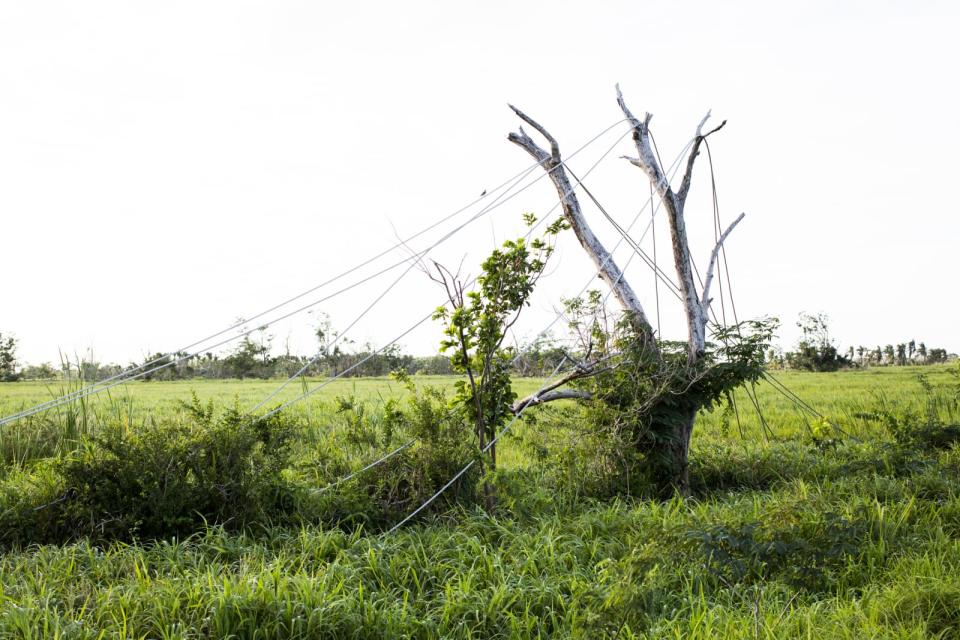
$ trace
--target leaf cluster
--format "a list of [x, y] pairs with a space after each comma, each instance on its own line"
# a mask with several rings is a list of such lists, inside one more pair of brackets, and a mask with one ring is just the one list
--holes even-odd
[[[545, 268], [554, 246], [548, 239], [567, 227], [561, 218], [549, 226], [544, 237], [529, 240], [521, 238], [504, 242], [502, 246], [494, 250], [481, 266], [482, 270], [474, 290], [465, 292], [461, 283], [452, 277], [442, 277], [451, 304], [438, 308], [433, 317], [447, 322], [439, 351], [450, 354], [451, 369], [467, 376], [455, 384], [456, 392], [455, 403], [461, 406], [468, 419], [476, 425], [481, 439], [493, 436], [493, 430], [511, 414], [511, 406], [516, 397], [510, 385], [510, 369], [515, 355], [513, 348], [503, 346], [507, 334], [519, 317]], [[537, 220], [531, 213], [523, 217], [529, 226]]]
[[58, 508], [74, 533], [123, 538], [137, 536], [150, 538], [189, 533], [214, 522], [234, 527], [282, 514], [291, 491], [281, 473], [289, 464], [294, 425], [283, 413], [266, 418], [251, 418], [235, 407], [217, 416], [212, 404], [204, 405], [194, 396], [192, 402], [183, 404], [188, 419], [147, 425], [134, 431], [119, 424], [86, 441], [82, 449], [62, 463], [57, 472], [62, 476], [67, 498]]

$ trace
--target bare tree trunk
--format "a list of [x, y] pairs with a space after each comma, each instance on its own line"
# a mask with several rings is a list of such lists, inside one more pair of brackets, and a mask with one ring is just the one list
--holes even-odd
[[[726, 120], [706, 134], [702, 133], [703, 127], [710, 115], [709, 111], [698, 125], [687, 159], [686, 168], [679, 188], [674, 191], [651, 145], [649, 127], [652, 115], [647, 113], [642, 121], [636, 118], [627, 107], [618, 86], [617, 101], [624, 115], [633, 126], [633, 140], [638, 154], [636, 158], [627, 158], [630, 162], [643, 170], [661, 198], [669, 223], [674, 261], [683, 302], [688, 332], [687, 362], [691, 376], [697, 375], [697, 366], [706, 352], [706, 329], [710, 304], [709, 291], [720, 248], [733, 229], [744, 218], [743, 213], [722, 233], [711, 254], [702, 293], [698, 296], [685, 224], [684, 209], [691, 185], [694, 165], [701, 145], [706, 137], [724, 127]], [[693, 406], [676, 428], [674, 434], [659, 453], [671, 471], [673, 487], [682, 495], [689, 495], [689, 447], [699, 406]]]
[[659, 468], [656, 479], [657, 489], [662, 498], [667, 498], [675, 493], [684, 496], [690, 495], [689, 458], [690, 443], [698, 410], [691, 410], [679, 424], [674, 425], [673, 437], [668, 441], [656, 444], [650, 452], [648, 459], [655, 461]]
[[[617, 86], [617, 102], [633, 130], [633, 139], [639, 156], [627, 159], [645, 172], [661, 199], [669, 222], [674, 261], [684, 308], [688, 332], [687, 365], [693, 377], [706, 350], [706, 330], [710, 301], [709, 292], [720, 246], [743, 217], [742, 213], [720, 236], [711, 254], [702, 293], [698, 294], [684, 218], [684, 208], [691, 184], [694, 164], [704, 139], [724, 126], [726, 121], [705, 134], [701, 132], [710, 114], [699, 123], [686, 163], [686, 169], [679, 188], [674, 191], [651, 145], [649, 130], [650, 114], [646, 114], [643, 121], [636, 118], [627, 107]], [[643, 353], [651, 355], [655, 363], [662, 364], [663, 359], [654, 332], [642, 305], [609, 252], [599, 241], [586, 222], [565, 170], [557, 141], [545, 128], [511, 104], [511, 109], [550, 143], [549, 153], [532, 140], [521, 127], [518, 133], [509, 134], [508, 139], [522, 148], [544, 167], [560, 197], [564, 215], [581, 245], [597, 267], [600, 276], [610, 288], [627, 315], [636, 334], [642, 343]], [[699, 406], [692, 406], [677, 424], [659, 425], [668, 436], [649, 453], [663, 465], [662, 485], [685, 495], [690, 489], [688, 465], [690, 442]], [[583, 397], [576, 394], [554, 392], [523, 400], [515, 405], [514, 410], [531, 403], [538, 403], [566, 397]]]

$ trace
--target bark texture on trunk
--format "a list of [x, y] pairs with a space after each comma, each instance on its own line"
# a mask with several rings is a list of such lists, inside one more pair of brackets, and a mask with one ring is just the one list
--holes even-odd
[[687, 414], [679, 425], [675, 427], [674, 438], [657, 446], [650, 454], [650, 458], [656, 460], [661, 469], [658, 489], [662, 497], [667, 498], [674, 494], [685, 496], [690, 495], [689, 458], [689, 449], [697, 413], [696, 409]]

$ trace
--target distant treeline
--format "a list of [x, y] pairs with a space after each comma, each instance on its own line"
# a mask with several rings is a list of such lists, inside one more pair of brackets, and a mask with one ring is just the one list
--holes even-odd
[[[225, 379], [285, 379], [299, 372], [307, 376], [375, 377], [401, 371], [411, 375], [448, 375], [453, 373], [448, 355], [415, 356], [404, 352], [401, 346], [395, 345], [380, 350], [369, 344], [357, 347], [348, 341], [338, 343], [335, 332], [326, 327], [317, 331], [321, 351], [316, 355], [274, 354], [270, 337], [262, 333], [255, 339], [248, 334], [229, 353], [173, 354], [156, 353], [139, 362], [126, 365], [98, 362], [92, 358], [62, 363], [58, 366], [47, 363], [19, 367], [16, 356], [17, 341], [11, 336], [0, 334], [0, 381], [57, 379], [66, 377], [88, 381], [104, 380], [133, 369], [132, 375], [144, 380]], [[798, 324], [802, 331], [802, 337], [791, 351], [771, 348], [766, 357], [767, 367], [817, 371], [831, 371], [856, 367], [922, 365], [945, 363], [957, 357], [945, 349], [927, 346], [924, 342], [912, 339], [901, 343], [873, 347], [859, 346], [840, 351], [829, 336], [826, 315], [801, 314]], [[512, 367], [512, 374], [521, 377], [541, 377], [549, 375], [565, 355], [554, 339], [546, 337], [520, 349]]]
[[926, 365], [944, 363], [958, 357], [945, 349], [936, 347], [930, 348], [924, 342], [913, 339], [897, 344], [878, 345], [874, 348], [865, 346], [851, 346], [844, 351], [838, 350], [830, 336], [827, 324], [828, 318], [824, 315], [801, 314], [797, 326], [802, 330], [802, 336], [793, 350], [785, 353], [772, 348], [767, 357], [767, 364], [775, 368], [788, 368], [815, 371], [834, 371], [845, 368], [877, 366], [893, 366]]
[[[362, 377], [385, 376], [397, 370], [412, 375], [448, 375], [453, 373], [448, 355], [416, 356], [403, 352], [399, 344], [380, 350], [370, 345], [348, 351], [337, 348], [325, 353], [310, 356], [289, 354], [272, 355], [269, 341], [258, 342], [246, 336], [232, 352], [224, 355], [210, 352], [195, 355], [184, 353], [170, 354], [156, 353], [139, 362], [125, 366], [88, 360], [66, 363], [56, 367], [48, 363], [24, 366], [8, 379], [50, 379], [68, 377], [91, 381], [104, 380], [134, 368], [138, 379], [163, 381], [191, 379], [263, 379], [286, 378], [300, 372], [307, 376], [323, 376]], [[553, 370], [564, 356], [562, 349], [542, 346], [524, 350], [514, 362], [513, 373], [518, 376], [546, 376]]]

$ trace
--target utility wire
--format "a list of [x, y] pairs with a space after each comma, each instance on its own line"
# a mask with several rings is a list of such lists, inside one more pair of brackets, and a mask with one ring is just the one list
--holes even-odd
[[[634, 250], [654, 272], [655, 276], [666, 284], [671, 292], [678, 300], [682, 300], [678, 286], [661, 270], [657, 267], [656, 262], [652, 260], [640, 246], [638, 242], [634, 241], [618, 222], [614, 219], [580, 180], [574, 175], [573, 177], [579, 182], [584, 191], [605, 217], [614, 227], [622, 237]], [[653, 218], [651, 218], [651, 223], [650, 227], [653, 228]]]
[[[352, 365], [313, 388], [308, 390], [294, 398], [285, 402], [263, 415], [258, 419], [265, 419], [272, 416], [293, 404], [312, 395], [343, 376], [352, 371], [398, 342], [424, 323], [432, 318], [435, 312], [435, 309], [429, 313], [399, 335], [384, 345]], [[450, 303], [448, 301], [439, 306], [445, 306]]]
[[[347, 476], [336, 481], [322, 490], [336, 486], [378, 465], [398, 454], [403, 450], [413, 444], [414, 440], [411, 441], [385, 455], [376, 461], [357, 471], [352, 473]], [[251, 412], [259, 408], [279, 393], [282, 388], [286, 386], [294, 379], [303, 373], [303, 371], [319, 358], [319, 356], [295, 374], [269, 396], [253, 408]], [[628, 130], [624, 135], [619, 138], [587, 171], [584, 175], [588, 175], [598, 166], [600, 162], [608, 156], [616, 146], [629, 132]], [[552, 211], [556, 209], [571, 192], [575, 191], [576, 186], [572, 186], [570, 192], [565, 193], [551, 209], [545, 215], [541, 217], [541, 221], [547, 218]], [[583, 293], [589, 286], [609, 260], [612, 259], [612, 251], [609, 257], [606, 259], [601, 267], [587, 282], [583, 289], [578, 295], [583, 295]], [[538, 338], [544, 335], [562, 315], [562, 312], [556, 315], [558, 316], [538, 335]], [[641, 208], [628, 228], [631, 228], [636, 222], [642, 214], [646, 207]], [[426, 252], [420, 255], [411, 257], [412, 264], [418, 263]], [[689, 143], [680, 154], [671, 167], [671, 169], [676, 165], [680, 158], [689, 146]], [[524, 351], [522, 348], [516, 355], [511, 363], [515, 363], [522, 355]], [[327, 381], [322, 385], [309, 393], [316, 391], [333, 381], [334, 378]], [[374, 355], [372, 354], [360, 362], [354, 365], [354, 367], [358, 366]], [[574, 176], [578, 186], [582, 185], [580, 179]], [[624, 268], [628, 266], [633, 257], [632, 253]], [[539, 224], [539, 221], [527, 235], [528, 237]], [[294, 402], [309, 394], [303, 394], [300, 398], [295, 399], [290, 403]], [[619, 241], [614, 248], [614, 252], [619, 247], [620, 243]], [[659, 204], [656, 210], [655, 209], [652, 215], [655, 215], [659, 208]], [[646, 230], [643, 235], [646, 236]], [[266, 415], [272, 415], [272, 413]], [[609, 291], [607, 295], [609, 296]]]
[[[476, 458], [467, 464], [434, 494], [401, 521], [388, 530], [387, 535], [391, 534], [408, 522], [428, 506], [471, 468], [476, 462]], [[516, 420], [520, 418], [525, 410], [535, 402], [523, 406], [510, 422], [481, 450], [481, 454], [485, 453], [491, 447], [509, 430]], [[565, 354], [552, 373], [534, 396], [534, 400], [549, 384], [568, 358]], [[543, 335], [564, 315], [560, 312], [537, 337], [537, 339]], [[617, 243], [597, 272], [598, 274], [611, 258], [612, 260], [613, 253], [619, 246], [623, 239]], [[593, 275], [578, 295], [582, 295], [590, 285], [597, 275]], [[638, 213], [629, 226], [632, 227], [646, 208], [646, 205]], [[684, 152], [681, 152], [671, 169], [677, 163]], [[581, 181], [574, 176], [578, 184], [582, 186]], [[656, 209], [650, 215], [655, 215]]]
[[[450, 219], [519, 177], [509, 189], [497, 198], [498, 201], [541, 163], [536, 163], [497, 187], [489, 194], [485, 194], [460, 209], [356, 266], [310, 289], [243, 321], [176, 351], [164, 355], [144, 364], [60, 397], [3, 418], [0, 422], [2, 426], [14, 421], [108, 389], [179, 363], [204, 351], [208, 351], [284, 319], [333, 297], [328, 296], [272, 320], [256, 328], [187, 355], [132, 376], [128, 375], [150, 364], [164, 361], [168, 358], [246, 324], [309, 294], [373, 262], [383, 256]], [[515, 197], [553, 171], [554, 167], [502, 201], [488, 206], [443, 238], [448, 238], [471, 222]], [[333, 294], [338, 295], [401, 265], [407, 263], [405, 259]], [[573, 152], [570, 158], [576, 155], [626, 119], [621, 119], [603, 130]], [[121, 377], [121, 382], [108, 383]]]
[[[341, 279], [374, 262], [463, 212], [482, 200], [491, 196], [516, 179], [522, 180], [543, 162], [537, 162], [466, 205], [386, 249], [356, 265], [320, 283], [254, 315], [243, 319], [221, 330], [174, 351], [168, 352], [146, 362], [113, 375], [88, 386], [47, 402], [36, 405], [32, 408], [46, 407], [55, 403], [62, 399], [76, 399], [86, 390], [102, 386], [119, 378], [125, 378], [130, 375], [157, 363], [162, 363], [168, 358], [182, 353], [260, 318]], [[373, 275], [380, 275], [393, 268], [406, 263], [405, 259]], [[615, 126], [611, 125], [587, 144], [591, 143]], [[200, 351], [209, 350], [225, 343], [207, 347]], [[233, 338], [243, 337], [250, 334], [241, 334]], [[149, 373], [159, 370], [153, 368]], [[584, 149], [585, 145], [577, 151]]]
[[[654, 286], [657, 324], [657, 336], [662, 338], [661, 323], [660, 303], [659, 294], [659, 278], [657, 272], [658, 268], [657, 261], [657, 241], [655, 227], [655, 221], [653, 217], [651, 220], [652, 238], [652, 248], [654, 267]], [[652, 209], [653, 193], [653, 184], [649, 182], [649, 199]]]
[[[197, 355], [202, 352], [198, 351], [120, 380], [116, 380], [108, 385], [90, 390], [79, 395], [59, 398], [55, 404], [28, 409], [0, 420], [0, 427], [19, 419], [61, 406], [70, 402], [100, 393], [174, 365]], [[239, 338], [248, 336], [266, 326], [288, 318], [322, 302], [329, 300], [366, 282], [378, 276], [384, 272], [378, 272], [311, 303], [298, 308], [272, 320], [268, 323], [223, 340], [205, 348], [206, 351], [222, 346]]]
[[[709, 142], [705, 137], [704, 142], [707, 154], [711, 175], [711, 181], [713, 196], [713, 201], [717, 228], [719, 229], [721, 225], [717, 192], [712, 154]], [[733, 296], [732, 287], [729, 270], [729, 265], [726, 254], [726, 245], [721, 245], [721, 257], [723, 261], [724, 269], [727, 282], [727, 290], [734, 319], [735, 324], [739, 325], [737, 312]]]
[[416, 442], [416, 439], [411, 439], [384, 456], [360, 469], [353, 472], [345, 476], [318, 489], [314, 489], [314, 493], [322, 493], [350, 480], [355, 477], [375, 467], [398, 454]]
[[[578, 293], [576, 297], [582, 296], [607, 264], [612, 259], [613, 255], [620, 246], [629, 237], [629, 232], [647, 208], [646, 203], [637, 213], [620, 238], [596, 272]], [[673, 172], [672, 177], [679, 168], [679, 161], [693, 143], [691, 139], [670, 166], [666, 173]], [[544, 330], [534, 338], [534, 342], [544, 336], [564, 315], [561, 310]], [[658, 211], [662, 203], [658, 203], [651, 213], [651, 219], [640, 238], [639, 242], [643, 241], [652, 226], [652, 220]], [[624, 277], [626, 266], [621, 271], [620, 278]], [[605, 300], [609, 298], [613, 290], [608, 291]], [[577, 185], [581, 185], [579, 179], [575, 178]], [[627, 263], [632, 259], [633, 253]]]
[[[382, 463], [396, 455], [413, 443], [412, 440], [399, 448], [387, 454], [376, 461], [360, 470], [354, 472], [343, 478], [332, 483], [329, 487], [338, 485]], [[641, 243], [652, 227], [654, 219], [662, 203], [658, 203], [654, 208], [652, 199], [641, 208], [626, 229], [626, 237], [629, 237], [629, 232], [639, 219], [648, 206], [652, 206], [651, 221], [641, 236], [640, 241]], [[615, 245], [599, 269], [588, 280], [577, 296], [582, 296], [609, 261], [622, 243], [623, 237]], [[666, 172], [671, 174], [670, 177], [674, 177], [679, 167], [679, 162], [693, 142], [692, 139], [681, 151], [670, 167]], [[548, 332], [559, 319], [566, 315], [561, 311], [556, 314], [554, 319], [540, 332], [534, 340], [529, 343], [527, 348]], [[632, 253], [625, 263], [620, 275], [621, 279], [636, 254]], [[523, 354], [526, 349], [520, 349], [510, 364], [514, 364]], [[582, 181], [570, 172], [577, 184], [573, 189], [577, 186], [583, 187]], [[588, 175], [597, 166], [596, 162], [584, 175]], [[612, 292], [612, 288], [606, 295], [604, 299], [604, 304]], [[566, 354], [563, 358], [567, 359]]]
[[[536, 403], [537, 396], [544, 391], [567, 360], [567, 356], [564, 356], [544, 383], [534, 395], [530, 402], [524, 405], [495, 437], [480, 450], [480, 455], [485, 454], [502, 436], [506, 434], [515, 422], [520, 418], [527, 408]], [[478, 458], [474, 458], [457, 473], [435, 493], [399, 522], [386, 532], [386, 535], [392, 534], [413, 518], [429, 505], [469, 470], [477, 462]]]
[[[407, 269], [362, 311], [333, 342], [326, 349], [339, 340], [382, 300], [389, 292], [435, 248], [478, 218], [485, 212], [482, 211], [438, 240], [433, 244], [424, 250], [410, 257]], [[251, 412], [263, 406], [323, 357], [325, 351], [321, 351], [305, 364], [263, 400], [252, 408]], [[527, 233], [528, 238], [539, 225], [576, 189], [572, 186], [547, 212]], [[631, 130], [626, 130], [600, 157], [587, 171], [587, 176], [604, 160]], [[522, 192], [536, 182], [533, 182], [506, 199], [508, 200]]]

